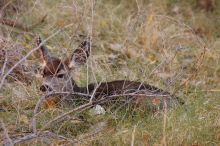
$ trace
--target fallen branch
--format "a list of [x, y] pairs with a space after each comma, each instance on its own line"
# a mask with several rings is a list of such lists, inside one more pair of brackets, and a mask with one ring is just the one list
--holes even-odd
[[38, 21], [36, 23], [29, 26], [26, 26], [20, 23], [15, 20], [4, 18], [0, 18], [0, 23], [4, 25], [19, 29], [25, 31], [29, 31], [37, 26], [42, 23], [46, 21], [45, 20], [47, 16], [46, 14], [45, 16], [44, 16]]
[[63, 92], [56, 92], [54, 93], [50, 93], [41, 97], [40, 98], [37, 103], [34, 109], [32, 121], [32, 125], [33, 133], [37, 134], [37, 130], [36, 125], [37, 124], [36, 121], [36, 117], [38, 110], [40, 106], [44, 100], [51, 96], [61, 96], [59, 95], [65, 96], [63, 95], [67, 96], [71, 94], [72, 95], [86, 96], [86, 97], [91, 95], [81, 93], [77, 93]]
[[[48, 126], [57, 121], [66, 117], [66, 116], [75, 112], [76, 113], [80, 113], [96, 105], [105, 103], [109, 101], [114, 98], [128, 96], [135, 96], [142, 97], [140, 96], [151, 97], [169, 97], [169, 95], [153, 94], [148, 94], [150, 95], [144, 94], [131, 93], [129, 94], [121, 94], [113, 95], [101, 98], [101, 99], [93, 101], [93, 100], [88, 103], [77, 107], [73, 109], [68, 112], [56, 117], [56, 118], [50, 121], [41, 128], [40, 131], [41, 131], [45, 130]], [[70, 95], [83, 95], [81, 94], [83, 93], [79, 93], [63, 92], [59, 92], [55, 93], [52, 93], [45, 96], [46, 97], [48, 97], [52, 95], [63, 95], [61, 94], [65, 95], [67, 94]], [[91, 95], [86, 94], [82, 94], [88, 96], [92, 97], [91, 96]]]
[[30, 140], [31, 140], [38, 137], [36, 134], [32, 133], [30, 134], [29, 134], [19, 138], [15, 138], [13, 141], [13, 144], [15, 144], [23, 142]]
[[25, 135], [21, 137], [17, 136], [11, 140], [11, 144], [13, 145], [27, 141], [35, 139], [40, 137], [49, 138], [53, 138], [53, 137], [68, 141], [69, 142], [74, 143], [78, 142], [77, 140], [73, 140], [65, 137], [61, 135], [58, 135], [49, 131], [44, 131], [42, 132], [37, 134], [33, 133], [30, 133]]

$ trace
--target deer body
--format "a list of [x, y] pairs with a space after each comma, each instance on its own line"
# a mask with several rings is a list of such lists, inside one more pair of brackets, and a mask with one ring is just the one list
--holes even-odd
[[125, 94], [124, 95], [132, 93], [144, 93], [147, 95], [152, 95], [154, 94], [159, 96], [162, 95], [169, 95], [169, 93], [162, 90], [156, 87], [146, 84], [141, 83], [141, 82], [125, 80], [117, 80], [113, 81], [107, 82], [102, 82], [102, 83], [98, 85], [93, 83], [88, 85], [88, 87], [79, 87], [73, 80], [72, 89], [69, 90], [73, 92], [77, 92], [91, 95], [94, 91], [94, 96], [97, 97], [102, 96], [121, 95]]
[[[82, 93], [94, 96], [94, 100], [101, 98], [107, 98], [113, 95], [122, 95], [120, 96], [127, 95], [132, 96], [136, 99], [135, 95], [141, 95], [139, 94], [145, 95], [145, 99], [149, 97], [153, 99], [156, 98], [160, 98], [161, 100], [166, 99], [169, 101], [172, 99], [176, 100], [177, 98], [169, 94], [169, 93], [158, 88], [141, 82], [125, 80], [118, 80], [107, 82], [103, 82], [97, 85], [93, 83], [85, 87], [79, 87], [76, 83], [72, 78], [70, 74], [72, 68], [86, 63], [86, 61], [89, 56], [90, 48], [90, 44], [88, 41], [84, 41], [73, 53], [72, 55], [62, 60], [58, 58], [51, 55], [46, 47], [42, 45], [40, 48], [41, 58], [44, 66], [42, 72], [43, 80], [43, 84], [39, 89], [44, 92], [48, 91], [63, 92], [73, 92]], [[38, 43], [39, 46], [41, 44], [41, 40], [39, 38]]]

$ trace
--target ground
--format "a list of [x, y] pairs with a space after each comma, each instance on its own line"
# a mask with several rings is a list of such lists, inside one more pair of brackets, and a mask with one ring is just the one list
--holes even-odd
[[[23, 45], [27, 52], [36, 47], [34, 35], [39, 35], [45, 39], [49, 38], [46, 43], [51, 52], [62, 58], [73, 51], [86, 36], [90, 36], [92, 41], [92, 51], [87, 65], [74, 69], [72, 76], [79, 85], [84, 86], [87, 82], [108, 81], [119, 79], [126, 79], [142, 81], [157, 86], [174, 94], [184, 100], [186, 104], [163, 110], [153, 111], [143, 108], [135, 108], [129, 105], [118, 108], [113, 105], [106, 107], [106, 115], [92, 115], [89, 110], [69, 115], [68, 119], [63, 122], [56, 121], [43, 129], [54, 134], [54, 136], [45, 136], [19, 143], [23, 145], [72, 145], [76, 143], [80, 145], [192, 145], [220, 145], [220, 37], [220, 3], [216, 0], [212, 10], [197, 6], [196, 1], [162, 0], [111, 0], [107, 1], [95, 0], [45, 0], [9, 2], [5, 17], [16, 20], [26, 26], [36, 25], [26, 32], [20, 29], [4, 26], [0, 26], [13, 40]], [[7, 81], [0, 90], [0, 114], [2, 125], [0, 137], [4, 138], [3, 132], [6, 128], [11, 139], [32, 132], [32, 121], [34, 108], [42, 94], [39, 90], [41, 81], [37, 77], [33, 79], [31, 86], [20, 82]], [[76, 104], [65, 103], [59, 106], [48, 108], [41, 106], [40, 111], [36, 116], [37, 130], [42, 129], [52, 119], [73, 109]], [[27, 65], [39, 66], [38, 54], [34, 53], [27, 58]], [[12, 13], [10, 4], [14, 5], [18, 13]], [[45, 18], [41, 23], [37, 22]]]

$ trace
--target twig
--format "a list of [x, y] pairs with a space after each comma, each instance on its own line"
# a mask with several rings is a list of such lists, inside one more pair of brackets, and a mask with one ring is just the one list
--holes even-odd
[[[93, 101], [88, 103], [77, 107], [72, 110], [71, 110], [68, 112], [56, 117], [56, 118], [50, 121], [46, 124], [45, 124], [43, 128], [40, 129], [40, 131], [42, 131], [50, 125], [56, 121], [57, 121], [65, 117], [66, 116], [75, 112], [79, 113], [84, 111], [89, 108], [93, 107], [93, 106], [98, 104], [102, 104], [109, 101], [110, 100], [117, 97], [130, 96], [136, 96], [134, 95], [141, 97], [139, 96], [152, 97], [156, 97], [154, 96], [161, 97], [168, 97], [169, 95], [153, 94], [148, 94], [150, 95], [145, 94], [141, 94], [131, 93], [129, 94], [120, 94], [108, 96], [104, 98], [99, 99], [101, 100]], [[69, 93], [69, 95], [73, 94], [75, 95], [78, 93]], [[65, 94], [67, 93], [65, 92], [64, 92]], [[59, 94], [60, 96], [60, 93]]]
[[67, 95], [72, 95], [87, 96], [85, 97], [89, 96], [88, 94], [78, 93], [74, 92], [76, 93], [66, 92], [57, 92], [53, 93], [50, 93], [41, 97], [40, 98], [37, 103], [36, 105], [33, 113], [32, 124], [33, 133], [37, 134], [36, 121], [36, 116], [39, 108], [42, 102], [48, 97], [52, 96]]
[[60, 139], [66, 140], [72, 143], [76, 143], [78, 141], [70, 139], [69, 139], [61, 135], [58, 135], [53, 133], [49, 131], [44, 131], [42, 132], [37, 134], [31, 133], [26, 135], [22, 137], [16, 138], [15, 137], [12, 144], [14, 144], [12, 145], [16, 144], [30, 140], [35, 139], [41, 137], [50, 137], [48, 138], [52, 137], [56, 137]]
[[21, 24], [16, 21], [9, 19], [5, 18], [1, 18], [0, 21], [1, 24], [6, 25], [12, 27], [14, 27], [20, 29], [24, 31], [27, 31], [27, 27], [25, 27], [25, 26]]
[[2, 120], [0, 120], [2, 129], [4, 130], [4, 145], [7, 146], [13, 146], [14, 145], [11, 139], [8, 134], [8, 130], [6, 129], [5, 125]]
[[[176, 87], [173, 93], [174, 94], [181, 88], [186, 84], [184, 83], [186, 83], [191, 80], [195, 77], [197, 76], [195, 75], [197, 75], [199, 70], [202, 65], [204, 58], [205, 58], [206, 48], [204, 47], [203, 51], [197, 60], [194, 64], [194, 67], [195, 65], [196, 67], [195, 70], [195, 72], [191, 75], [187, 78], [189, 79], [187, 79], [181, 84]], [[197, 63], [198, 65], [197, 66], [196, 65]]]
[[30, 26], [25, 26], [22, 24], [16, 21], [10, 19], [4, 18], [0, 18], [0, 22], [1, 24], [9, 26], [15, 28], [20, 29], [24, 31], [29, 31], [38, 25], [44, 22], [47, 16], [48, 15], [46, 15], [42, 17], [39, 21], [34, 24], [33, 24]]
[[90, 94], [86, 94], [79, 92], [50, 92], [52, 93], [47, 93], [49, 94], [45, 95], [45, 99], [51, 96], [64, 96], [73, 95], [77, 95], [81, 96], [90, 97], [91, 95]]
[[[114, 94], [109, 96], [107, 96], [107, 98], [116, 97], [131, 96], [140, 96], [153, 97], [157, 96], [158, 97], [168, 97], [171, 95], [157, 94], [153, 94], [155, 93], [150, 94], [138, 93], [139, 92], [142, 92], [146, 90], [140, 90], [137, 92], [118, 94]], [[89, 97], [93, 96], [89, 94], [86, 94], [78, 92], [54, 92], [50, 93], [44, 96], [46, 100], [47, 97], [53, 96], [57, 96], [72, 95], [76, 95], [88, 97]], [[105, 95], [104, 97], [106, 98]]]
[[136, 0], [137, 10], [138, 8], [138, 13], [140, 13], [140, 7], [138, 1], [139, 0]]
[[134, 142], [136, 129], [137, 126], [135, 125], [132, 133], [131, 144], [131, 146], [134, 146]]
[[167, 115], [167, 104], [165, 99], [164, 101], [164, 107], [163, 105], [164, 110], [163, 121], [163, 135], [162, 142], [162, 146], [167, 146], [166, 139], [166, 129]]
[[201, 46], [199, 47], [203, 47], [206, 46], [204, 40], [196, 35], [196, 34], [193, 28], [186, 24], [177, 20], [176, 19], [171, 17], [167, 15], [155, 15], [153, 16], [159, 17], [163, 17], [168, 19], [174, 22], [175, 22], [180, 25], [184, 26], [190, 30], [194, 35], [195, 33], [196, 38], [200, 44]]
[[13, 144], [15, 144], [19, 143], [33, 139], [38, 137], [36, 134], [32, 133], [30, 134], [29, 134], [20, 138], [15, 139], [13, 142]]
[[5, 58], [3, 66], [0, 73], [1, 74], [0, 76], [2, 79], [3, 73], [4, 75], [5, 70], [8, 60], [7, 51], [3, 50]]
[[14, 66], [10, 68], [8, 72], [3, 76], [0, 84], [0, 89], [1, 89], [7, 76], [20, 64], [28, 58], [31, 54], [39, 49], [43, 44], [56, 35], [62, 30], [66, 28], [70, 27], [74, 24], [72, 23], [70, 24], [65, 26], [64, 28], [60, 29], [51, 35], [43, 41], [41, 43], [39, 46], [33, 49], [29, 52], [25, 55], [27, 56], [25, 56], [17, 62]]
[[[92, 132], [86, 133], [80, 136], [79, 137], [77, 140], [80, 145], [86, 145], [86, 142], [93, 140], [94, 138], [98, 136], [102, 136], [104, 134], [100, 133], [102, 132], [106, 133], [106, 131], [103, 130], [107, 130], [103, 127], [99, 129], [95, 129], [94, 132]], [[100, 123], [101, 122], [97, 123], [100, 124]], [[107, 132], [108, 134], [109, 132], [110, 131]]]
[[220, 92], [220, 89], [211, 89], [209, 90], [202, 90], [202, 92]]
[[123, 107], [127, 104], [128, 104], [136, 97], [133, 97], [131, 98], [117, 108], [114, 113], [116, 115], [117, 112]]
[[94, 97], [95, 97], [95, 94], [100, 85], [101, 85], [102, 81], [100, 82], [99, 83], [95, 88], [93, 91], [93, 92], [90, 98], [90, 102], [92, 102]]
[[33, 132], [35, 134], [37, 134], [36, 123], [36, 115], [39, 108], [39, 107], [45, 98], [45, 96], [42, 96], [38, 101], [35, 107], [33, 114], [32, 122]]
[[85, 104], [73, 109], [74, 110], [71, 110], [68, 112], [56, 117], [56, 118], [50, 121], [46, 124], [45, 123], [44, 127], [39, 130], [40, 131], [42, 131], [50, 125], [56, 121], [60, 120], [61, 119], [74, 112], [78, 112], [79, 113], [93, 106], [93, 103], [89, 103]]

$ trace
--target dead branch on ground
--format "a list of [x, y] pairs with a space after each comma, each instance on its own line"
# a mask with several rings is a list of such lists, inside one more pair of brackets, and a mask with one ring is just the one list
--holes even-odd
[[25, 25], [21, 23], [16, 20], [14, 20], [6, 18], [0, 18], [0, 24], [15, 28], [19, 29], [23, 31], [29, 31], [36, 27], [37, 26], [45, 22], [47, 15], [44, 16], [39, 20], [35, 23], [29, 26], [25, 26]]

